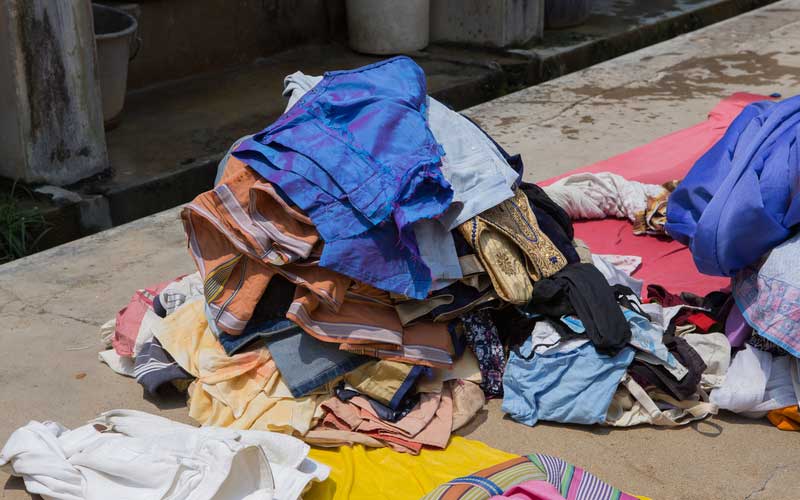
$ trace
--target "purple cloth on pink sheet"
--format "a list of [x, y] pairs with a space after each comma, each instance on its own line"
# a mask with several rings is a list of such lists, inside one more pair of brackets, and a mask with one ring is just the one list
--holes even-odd
[[546, 481], [536, 480], [531, 480], [509, 488], [503, 495], [498, 495], [492, 496], [490, 500], [567, 500], [560, 494], [558, 489]]
[[745, 320], [739, 307], [734, 306], [731, 309], [726, 319], [725, 326], [725, 334], [727, 337], [731, 346], [737, 348], [742, 347], [748, 339], [752, 333], [752, 328]]

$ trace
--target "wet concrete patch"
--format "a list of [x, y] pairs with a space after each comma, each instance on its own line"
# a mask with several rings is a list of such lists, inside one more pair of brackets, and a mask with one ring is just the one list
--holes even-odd
[[594, 85], [575, 87], [568, 90], [580, 96], [596, 96], [606, 100], [628, 100], [645, 97], [660, 100], [681, 100], [693, 98], [701, 95], [725, 93], [732, 86], [744, 89], [755, 86], [763, 86], [787, 79], [792, 83], [800, 84], [800, 67], [781, 64], [777, 58], [781, 53], [776, 51], [762, 54], [751, 51], [700, 57], [693, 57], [662, 69], [657, 79], [637, 82], [610, 89]]

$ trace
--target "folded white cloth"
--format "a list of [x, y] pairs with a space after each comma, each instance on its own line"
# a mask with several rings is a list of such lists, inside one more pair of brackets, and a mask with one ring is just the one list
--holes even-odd
[[774, 356], [746, 344], [745, 349], [737, 353], [730, 365], [722, 385], [711, 393], [710, 400], [721, 408], [753, 418], [763, 417], [768, 411], [798, 404], [798, 398], [795, 392], [792, 377], [792, 371], [797, 369], [797, 359], [792, 356]]
[[630, 181], [619, 175], [607, 172], [602, 172], [597, 174], [587, 173], [573, 174], [543, 188], [550, 198], [565, 210], [571, 219], [601, 219], [606, 217], [627, 218], [631, 221], [635, 221], [635, 213], [646, 209], [648, 196], [655, 196], [661, 193], [664, 189], [661, 185], [645, 184], [635, 181]]
[[114, 410], [103, 414], [86, 425], [70, 430], [57, 423], [32, 421], [14, 432], [0, 453], [0, 467], [10, 474], [22, 477], [29, 493], [42, 495], [46, 499], [80, 500], [132, 499], [137, 498], [178, 500], [225, 499], [298, 499], [311, 481], [327, 479], [329, 467], [307, 458], [309, 447], [296, 438], [266, 431], [247, 431], [210, 427], [198, 428], [134, 410]]

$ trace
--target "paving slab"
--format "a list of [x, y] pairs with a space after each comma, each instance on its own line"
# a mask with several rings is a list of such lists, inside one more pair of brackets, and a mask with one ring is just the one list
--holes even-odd
[[[702, 120], [718, 101], [736, 91], [792, 95], [800, 90], [800, 0], [784, 0], [742, 16], [466, 110], [467, 115], [479, 121], [508, 150], [523, 153], [528, 180], [541, 180], [617, 154]], [[4, 347], [0, 353], [0, 443], [14, 430], [30, 420], [57, 420], [69, 426], [79, 425], [103, 410], [132, 407], [190, 423], [182, 398], [147, 400], [135, 381], [116, 375], [97, 361], [98, 327], [127, 302], [135, 289], [193, 271], [176, 208], [0, 267], [0, 319], [4, 327]], [[800, 474], [800, 435], [777, 430], [764, 420], [747, 420], [728, 413], [679, 429], [585, 427], [542, 423], [530, 429], [503, 416], [498, 401], [491, 401], [462, 434], [513, 453], [541, 452], [556, 455], [588, 469], [620, 488], [656, 499], [797, 499], [796, 477]], [[27, 498], [20, 482], [0, 473], [0, 498]]]

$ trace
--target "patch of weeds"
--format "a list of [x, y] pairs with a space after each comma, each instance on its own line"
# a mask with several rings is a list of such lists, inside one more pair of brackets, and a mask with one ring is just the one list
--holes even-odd
[[[17, 182], [12, 185], [10, 193], [0, 193], [0, 264], [28, 255], [34, 252], [39, 241], [49, 230], [48, 224], [37, 207], [24, 207], [17, 193]], [[32, 195], [24, 188], [23, 188], [28, 196]]]

